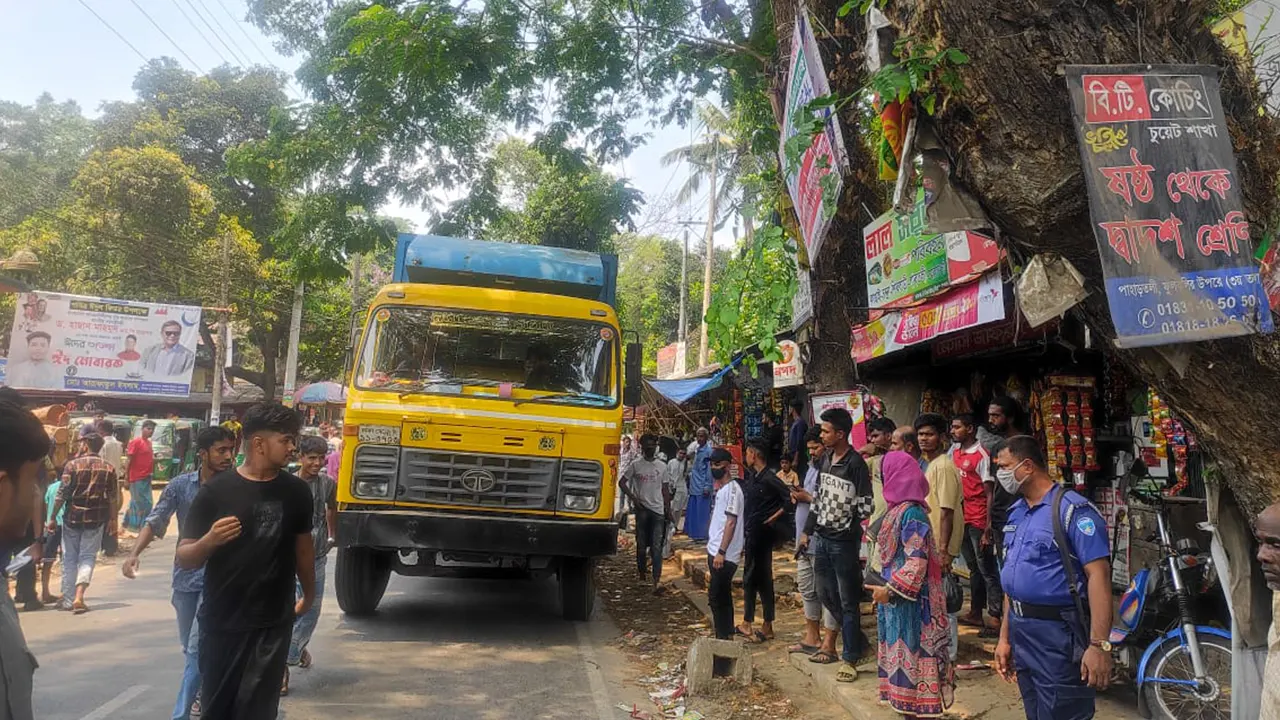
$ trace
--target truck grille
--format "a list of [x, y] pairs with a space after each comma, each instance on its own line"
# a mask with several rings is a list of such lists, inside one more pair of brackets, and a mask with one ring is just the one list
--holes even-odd
[[559, 463], [558, 459], [448, 452], [407, 448], [403, 450], [398, 500], [447, 505], [461, 505], [519, 510], [554, 510], [557, 498], [556, 481]]

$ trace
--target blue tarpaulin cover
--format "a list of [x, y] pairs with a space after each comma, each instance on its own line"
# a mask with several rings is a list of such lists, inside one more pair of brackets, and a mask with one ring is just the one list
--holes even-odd
[[719, 386], [725, 374], [730, 373], [740, 360], [735, 360], [733, 363], [709, 376], [702, 377], [670, 380], [644, 380], [648, 386], [669, 400], [678, 405], [682, 404], [702, 392]]

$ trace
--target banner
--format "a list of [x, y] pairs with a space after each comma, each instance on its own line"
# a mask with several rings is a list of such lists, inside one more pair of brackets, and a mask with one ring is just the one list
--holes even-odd
[[1273, 323], [1243, 209], [1239, 177], [1221, 102], [1216, 69], [1210, 66], [1136, 65], [1132, 66], [1067, 66], [1066, 73], [1086, 181], [1091, 215], [1118, 347], [1136, 347], [1204, 340], [1272, 331]]
[[783, 340], [778, 342], [779, 349], [782, 355], [782, 360], [772, 363], [773, 377], [773, 388], [779, 388], [800, 385], [804, 385], [804, 376], [799, 347], [793, 340]]
[[786, 141], [800, 133], [795, 123], [805, 112], [805, 107], [814, 99], [831, 95], [827, 77], [806, 12], [797, 14], [791, 45], [791, 60], [788, 74], [787, 91], [779, 150], [780, 160], [789, 194], [799, 221], [801, 233], [810, 263], [815, 263], [836, 207], [824, 202], [822, 180], [834, 172], [833, 201], [840, 197], [842, 186], [842, 175], [847, 163], [839, 121], [830, 108], [823, 109], [824, 128], [804, 152], [798, 165], [788, 162], [785, 151]]
[[677, 343], [671, 343], [658, 349], [656, 355], [656, 375], [658, 379], [669, 379], [675, 376], [677, 347]]
[[1015, 319], [1007, 319], [1002, 321], [941, 337], [930, 346], [932, 360], [935, 365], [941, 362], [971, 357], [997, 351], [1010, 351], [1029, 344], [1033, 341], [1042, 340], [1058, 330], [1058, 323], [1056, 319], [1036, 328], [1031, 327], [1025, 320]]
[[813, 317], [812, 293], [810, 272], [808, 268], [797, 266], [797, 290], [792, 299], [792, 329], [797, 330]]
[[859, 363], [957, 331], [1006, 319], [1002, 280], [999, 271], [989, 273], [976, 282], [954, 288], [919, 305], [899, 311], [894, 311], [866, 324], [852, 328], [851, 355]]
[[27, 389], [93, 391], [156, 396], [188, 397], [195, 360], [201, 308], [147, 303], [39, 292], [18, 293], [5, 377], [6, 385]]
[[853, 426], [850, 436], [850, 443], [856, 451], [867, 442], [867, 435], [865, 423], [865, 406], [861, 390], [838, 392], [813, 394], [809, 396], [811, 408], [813, 424], [820, 425], [821, 414], [831, 408], [844, 408], [849, 412], [853, 420]]
[[996, 266], [1000, 258], [1000, 251], [994, 239], [974, 232], [960, 231], [938, 234], [928, 232], [927, 197], [924, 189], [920, 187], [911, 213], [904, 215], [891, 211], [882, 215], [864, 228], [866, 282], [869, 308], [885, 309], [909, 306], [940, 292], [950, 285], [958, 285]]

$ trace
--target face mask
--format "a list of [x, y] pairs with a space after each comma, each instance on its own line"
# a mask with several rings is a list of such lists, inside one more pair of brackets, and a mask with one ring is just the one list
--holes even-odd
[[723, 479], [727, 472], [727, 468], [717, 468], [713, 467], [711, 470], [711, 474], [714, 479], [718, 480]]
[[646, 460], [653, 460], [655, 456], [656, 452], [656, 448], [649, 447], [651, 448], [643, 448], [643, 455]]
[[1006, 492], [1012, 494], [1016, 494], [1019, 486], [1012, 469], [1004, 468], [998, 468], [996, 475], [997, 479]]

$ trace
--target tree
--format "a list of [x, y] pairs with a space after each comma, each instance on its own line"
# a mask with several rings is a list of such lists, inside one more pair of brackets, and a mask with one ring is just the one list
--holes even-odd
[[73, 101], [57, 102], [46, 92], [38, 97], [32, 107], [6, 101], [0, 103], [0, 224], [18, 224], [32, 215], [57, 206], [66, 194], [72, 178], [89, 152], [92, 142], [92, 127], [90, 121], [83, 117], [80, 107]]
[[739, 136], [740, 129], [725, 111], [714, 105], [703, 102], [696, 105], [698, 125], [703, 131], [702, 136], [692, 144], [669, 150], [660, 160], [665, 167], [682, 162], [688, 163], [691, 172], [677, 192], [676, 203], [685, 204], [695, 201], [715, 168], [717, 195], [714, 201], [719, 210], [714, 214], [717, 227], [722, 224], [721, 216], [742, 212], [745, 226], [751, 227], [753, 222], [752, 214], [759, 201], [753, 185], [744, 186], [744, 181], [758, 174], [773, 163], [770, 157], [761, 158], [752, 148], [748, 138]]
[[580, 153], [562, 148], [540, 148], [513, 137], [500, 143], [484, 162], [480, 181], [473, 186], [469, 195], [455, 203], [433, 223], [432, 232], [592, 251], [606, 250], [616, 232], [632, 227], [632, 218], [642, 201], [641, 194], [624, 180], [610, 177]]

